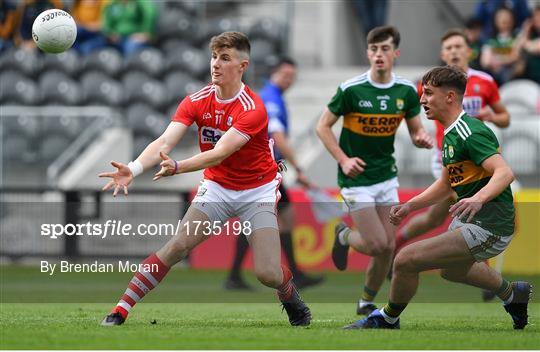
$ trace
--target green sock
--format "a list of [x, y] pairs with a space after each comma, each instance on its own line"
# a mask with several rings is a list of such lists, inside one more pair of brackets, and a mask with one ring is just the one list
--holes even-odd
[[371, 289], [366, 286], [365, 285], [364, 290], [361, 299], [362, 301], [373, 302], [373, 301], [376, 296], [378, 292], [379, 291], [373, 290]]
[[499, 289], [495, 292], [498, 297], [503, 301], [506, 303], [510, 298], [513, 292], [512, 285], [510, 282], [505, 279], [503, 279], [502, 283]]
[[388, 302], [383, 308], [383, 313], [392, 318], [397, 318], [407, 306], [407, 304], [399, 304]]

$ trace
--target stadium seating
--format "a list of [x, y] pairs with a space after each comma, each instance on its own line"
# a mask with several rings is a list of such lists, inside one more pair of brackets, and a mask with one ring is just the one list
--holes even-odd
[[0, 76], [0, 101], [4, 104], [36, 105], [40, 103], [42, 95], [35, 82], [25, 76], [17, 71], [4, 71]]
[[137, 135], [146, 135], [154, 138], [160, 135], [165, 129], [169, 119], [163, 114], [153, 109], [149, 106], [141, 103], [137, 103], [128, 108], [126, 112], [127, 120], [127, 124], [133, 131]]
[[[0, 101], [1, 105], [26, 106], [60, 105], [71, 106], [106, 106], [116, 108], [124, 117], [122, 123], [133, 131], [135, 154], [164, 130], [184, 97], [200, 89], [208, 82], [210, 53], [207, 43], [211, 36], [227, 30], [254, 31], [255, 49], [261, 52], [246, 78], [253, 87], [253, 73], [269, 63], [278, 53], [274, 51], [282, 45], [275, 41], [281, 39], [281, 26], [274, 21], [259, 21], [251, 26], [245, 20], [232, 17], [222, 16], [238, 5], [233, 2], [226, 2], [210, 7], [198, 2], [165, 1], [158, 4], [160, 16], [156, 24], [156, 34], [155, 46], [148, 47], [125, 59], [116, 49], [108, 47], [99, 49], [82, 58], [74, 49], [60, 54], [46, 54], [33, 50], [11, 49], [0, 53]], [[49, 164], [79, 136], [90, 121], [74, 116], [47, 117], [34, 115], [1, 116], [3, 148], [2, 157], [14, 164], [34, 162], [38, 159]], [[190, 147], [197, 144], [197, 127], [191, 126], [181, 145]], [[207, 16], [202, 22], [199, 16]], [[21, 155], [17, 156], [15, 151], [20, 151]]]
[[145, 48], [127, 58], [125, 64], [125, 71], [135, 70], [139, 70], [144, 72], [151, 76], [156, 78], [160, 77], [163, 72], [164, 68], [164, 60], [161, 51], [155, 48]]
[[161, 82], [150, 77], [145, 73], [141, 71], [130, 71], [123, 76], [122, 81], [126, 96], [127, 102], [134, 103], [142, 101], [150, 105], [154, 108], [160, 110], [166, 108], [170, 100], [169, 93]]
[[37, 53], [32, 51], [21, 49], [11, 49], [2, 55], [2, 59], [0, 61], [0, 68], [4, 71], [11, 70], [15, 70], [23, 73], [27, 76], [33, 78], [37, 77], [43, 66], [42, 54]]
[[49, 71], [42, 74], [39, 80], [39, 88], [44, 96], [44, 100], [49, 104], [72, 105], [84, 104], [82, 92], [78, 83], [61, 71], [53, 70], [54, 71]]
[[201, 81], [195, 80], [190, 76], [183, 71], [176, 71], [167, 75], [165, 82], [166, 87], [167, 91], [171, 93], [171, 98], [169, 103], [174, 105], [174, 110], [182, 98], [195, 92], [201, 89], [205, 84]]
[[193, 76], [202, 79], [208, 75], [209, 67], [209, 58], [202, 50], [192, 47], [179, 47], [168, 52], [165, 64], [168, 71], [182, 70], [189, 73]]
[[76, 51], [70, 50], [63, 53], [58, 54], [54, 55], [45, 55], [43, 60], [44, 64], [43, 70], [53, 70], [53, 69], [62, 71], [72, 77], [78, 74], [82, 67], [82, 63], [80, 58]]
[[124, 64], [122, 56], [116, 49], [110, 48], [105, 48], [94, 51], [86, 57], [85, 57], [83, 66], [85, 71], [90, 70], [94, 70], [101, 71], [112, 77], [116, 77], [120, 74], [123, 69]]
[[194, 42], [198, 39], [197, 33], [199, 32], [197, 22], [190, 20], [189, 16], [185, 14], [182, 10], [173, 8], [162, 13], [156, 27], [158, 37], [162, 40], [173, 38], [182, 39], [187, 41]]
[[515, 80], [504, 84], [500, 89], [501, 99], [509, 108], [509, 110], [520, 113], [520, 112], [529, 113], [540, 113], [540, 86], [534, 82], [529, 80]]
[[123, 104], [125, 100], [124, 89], [122, 85], [102, 72], [96, 71], [91, 71], [84, 74], [81, 79], [81, 83], [87, 104], [104, 105], [119, 107]]

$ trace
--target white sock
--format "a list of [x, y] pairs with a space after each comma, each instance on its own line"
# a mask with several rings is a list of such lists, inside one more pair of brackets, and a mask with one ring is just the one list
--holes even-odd
[[512, 301], [514, 297], [514, 294], [513, 289], [511, 293], [511, 294], [508, 299], [503, 301], [503, 304], [506, 305], [510, 304]]
[[359, 302], [359, 306], [362, 307], [367, 306], [365, 305], [373, 304], [373, 301], [368, 301], [361, 299]]
[[351, 231], [348, 227], [346, 228], [345, 228], [338, 234], [338, 238], [341, 245], [348, 245], [348, 238]]
[[392, 324], [396, 323], [399, 319], [399, 317], [391, 317], [387, 315], [384, 311], [384, 308], [381, 308], [379, 311], [387, 323]]

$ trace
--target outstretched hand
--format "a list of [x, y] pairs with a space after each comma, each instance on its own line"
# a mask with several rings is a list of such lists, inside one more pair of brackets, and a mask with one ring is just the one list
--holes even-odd
[[153, 181], [156, 181], [163, 177], [165, 177], [172, 176], [176, 174], [178, 170], [178, 162], [172, 159], [166, 154], [164, 152], [160, 152], [160, 156], [162, 160], [160, 164], [161, 170], [154, 175]]
[[127, 165], [115, 161], [111, 161], [111, 165], [116, 168], [117, 168], [117, 172], [107, 172], [98, 174], [98, 177], [107, 177], [112, 178], [102, 189], [102, 191], [107, 191], [114, 186], [114, 190], [113, 195], [115, 197], [121, 188], [123, 190], [125, 195], [128, 196], [128, 185], [132, 182], [133, 178], [132, 172]]

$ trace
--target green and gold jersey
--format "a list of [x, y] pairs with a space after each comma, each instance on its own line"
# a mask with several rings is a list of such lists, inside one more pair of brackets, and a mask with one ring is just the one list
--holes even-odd
[[338, 184], [341, 188], [346, 187], [367, 186], [379, 183], [395, 177], [397, 173], [397, 169], [393, 155], [395, 134], [403, 118], [412, 118], [419, 114], [420, 110], [419, 99], [414, 85], [409, 81], [392, 75], [392, 81], [386, 84], [380, 84], [372, 81], [369, 71], [341, 84], [336, 93], [328, 105], [328, 109], [335, 115], [344, 117], [343, 127], [338, 144], [348, 157], [360, 157], [366, 164], [365, 171], [356, 177], [347, 177], [338, 165]]
[[[495, 135], [482, 121], [470, 117], [463, 111], [456, 121], [445, 130], [442, 145], [442, 158], [443, 164], [447, 169], [451, 186], [458, 196], [458, 200], [471, 197], [486, 185], [493, 175], [480, 166], [486, 159], [495, 154], [499, 153], [499, 144]], [[513, 234], [515, 213], [511, 190], [509, 185], [504, 191], [491, 201], [483, 205], [482, 209], [473, 217], [472, 222], [496, 235], [505, 236]]]

